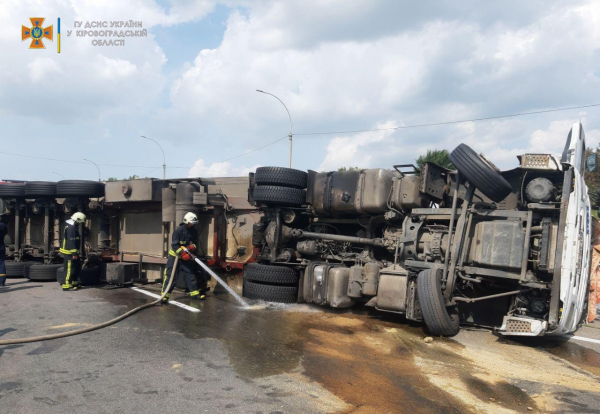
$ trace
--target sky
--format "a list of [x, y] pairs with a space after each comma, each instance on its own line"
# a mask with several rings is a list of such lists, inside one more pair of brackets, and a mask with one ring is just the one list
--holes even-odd
[[[37, 180], [98, 179], [98, 170], [85, 158], [99, 165], [101, 178], [162, 177], [163, 154], [157, 144], [139, 136], [155, 139], [164, 150], [168, 177], [242, 176], [260, 166], [287, 166], [290, 123], [284, 107], [274, 97], [256, 92], [257, 88], [278, 96], [288, 108], [293, 122], [293, 168], [322, 171], [348, 167], [374, 168], [411, 163], [429, 149], [451, 149], [464, 142], [505, 170], [517, 165], [516, 155], [529, 152], [560, 153], [572, 123], [581, 119], [590, 148], [600, 144], [600, 106], [516, 117], [414, 128], [391, 128], [600, 104], [600, 1], [482, 1], [310, 0], [283, 1], [259, 0], [0, 0], [0, 162], [0, 179]], [[78, 37], [76, 31], [75, 22], [129, 21], [142, 21], [147, 37], [126, 37], [124, 46], [95, 46], [91, 41], [108, 37]], [[54, 41], [44, 40], [46, 49], [29, 50], [30, 40], [21, 41], [21, 25], [31, 27], [30, 17], [45, 17], [43, 27], [54, 25]], [[61, 17], [61, 53], [57, 53], [56, 20]]]

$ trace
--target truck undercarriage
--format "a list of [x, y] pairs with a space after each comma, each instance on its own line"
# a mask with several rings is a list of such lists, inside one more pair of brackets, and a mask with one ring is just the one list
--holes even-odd
[[263, 167], [250, 174], [249, 201], [264, 212], [260, 222], [254, 225], [253, 240], [257, 262], [245, 266], [244, 293], [246, 297], [287, 302], [306, 302], [343, 309], [359, 303], [383, 311], [405, 314], [407, 319], [423, 322], [430, 334], [449, 336], [458, 334], [460, 322], [494, 326], [500, 334], [533, 336], [573, 332], [578, 328], [585, 307], [590, 258], [590, 207], [583, 176], [585, 165], [585, 141], [582, 126], [576, 122], [570, 134], [561, 160], [549, 154], [526, 154], [519, 157], [520, 165], [515, 169], [501, 172], [488, 160], [464, 144], [459, 145], [449, 156], [457, 171], [450, 171], [432, 163], [426, 163], [420, 172], [411, 165], [395, 165], [393, 170], [375, 169], [335, 172], [306, 172], [276, 167]]

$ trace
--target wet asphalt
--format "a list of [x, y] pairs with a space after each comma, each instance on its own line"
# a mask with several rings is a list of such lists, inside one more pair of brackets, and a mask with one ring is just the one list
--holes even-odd
[[[200, 310], [199, 314], [171, 305], [149, 308], [109, 328], [78, 336], [37, 343], [0, 347], [0, 403], [1, 413], [120, 413], [192, 412], [273, 414], [277, 413], [524, 412], [600, 412], [600, 344], [568, 339], [513, 340], [496, 337], [485, 330], [465, 329], [454, 339], [437, 339], [428, 345], [419, 326], [410, 324], [400, 316], [376, 314], [365, 310], [333, 312], [305, 305], [269, 305], [252, 303], [252, 310], [241, 310], [225, 292], [218, 289], [203, 302], [193, 302], [181, 291], [172, 298]], [[57, 283], [9, 279], [7, 288], [0, 288], [0, 338], [5, 339], [60, 332], [103, 322], [155, 299], [130, 289], [104, 286], [63, 293]], [[578, 336], [600, 339], [600, 321], [577, 332]], [[149, 285], [140, 287], [154, 293], [160, 287]]]

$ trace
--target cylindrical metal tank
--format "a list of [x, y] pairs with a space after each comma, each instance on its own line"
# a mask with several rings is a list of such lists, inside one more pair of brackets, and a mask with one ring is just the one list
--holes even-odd
[[193, 204], [193, 194], [200, 191], [200, 184], [196, 182], [184, 182], [178, 184], [176, 190], [176, 218], [175, 222], [178, 224], [183, 222], [183, 218], [187, 212], [192, 212], [199, 215], [200, 209], [198, 205]]
[[358, 170], [338, 172], [317, 173], [309, 188], [311, 192], [312, 205], [318, 215], [345, 215], [382, 214], [388, 210], [387, 204], [391, 194], [394, 177], [398, 177], [399, 173], [392, 170], [378, 169]]
[[162, 188], [162, 222], [176, 222], [176, 192], [174, 188]]

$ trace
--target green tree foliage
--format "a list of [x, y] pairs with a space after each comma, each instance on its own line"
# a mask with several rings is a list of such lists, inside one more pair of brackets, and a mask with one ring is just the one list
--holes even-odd
[[[126, 180], [130, 180], [139, 179], [141, 178], [137, 175], [133, 175], [126, 178], [119, 179], [115, 177], [109, 177], [108, 180], [109, 182], [113, 181]], [[148, 178], [147, 176], [146, 178]]]
[[432, 162], [442, 167], [452, 170], [456, 169], [450, 160], [448, 151], [444, 149], [441, 150], [435, 149], [433, 150], [427, 150], [426, 155], [421, 155], [416, 161], [417, 166], [420, 171], [422, 169], [425, 162]]
[[[593, 172], [585, 171], [585, 181], [588, 188], [588, 192], [591, 202], [593, 210], [600, 208], [600, 169], [595, 169], [597, 170]], [[595, 150], [590, 148], [586, 148], [586, 157], [594, 153], [596, 153], [599, 158], [600, 156], [600, 144]]]
[[342, 167], [338, 168], [339, 173], [340, 172], [349, 171], [358, 171], [362, 169], [359, 167], [355, 167], [349, 166], [351, 167]]

